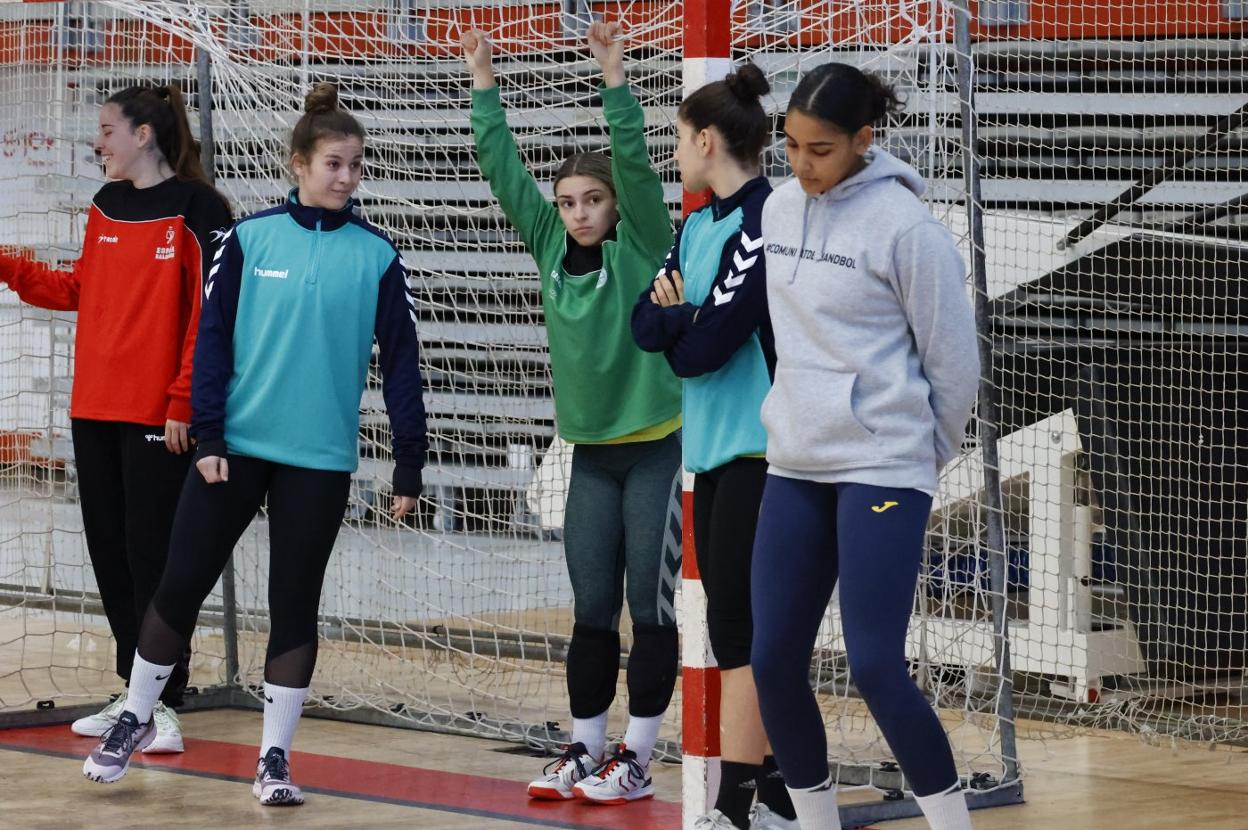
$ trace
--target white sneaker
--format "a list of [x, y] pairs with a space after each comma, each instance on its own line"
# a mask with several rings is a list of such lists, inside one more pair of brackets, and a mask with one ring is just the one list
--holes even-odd
[[699, 817], [694, 821], [693, 830], [739, 830], [727, 816], [717, 809], [710, 810], [710, 812]]
[[797, 819], [786, 819], [773, 811], [766, 805], [762, 803], [755, 803], [750, 810], [750, 830], [801, 830]]
[[648, 764], [643, 766], [637, 759], [635, 754], [621, 742], [613, 756], [609, 758], [589, 776], [572, 787], [576, 797], [600, 804], [622, 804], [632, 801], [652, 797], [655, 789], [648, 771]]
[[92, 715], [74, 721], [71, 726], [71, 730], [77, 735], [92, 737], [101, 737], [116, 723], [125, 707], [128, 691], [124, 690], [118, 695], [100, 711]]
[[273, 746], [264, 757], [258, 760], [256, 777], [253, 787], [253, 795], [258, 798], [262, 805], [271, 806], [296, 806], [305, 803], [301, 789], [291, 781], [288, 761], [282, 749]]
[[165, 754], [180, 753], [184, 751], [184, 744], [180, 722], [175, 712], [162, 702], [158, 702], [153, 709], [153, 719], [156, 729], [156, 736], [152, 742], [141, 751], [145, 754]]
[[574, 798], [573, 786], [588, 777], [600, 763], [589, 754], [584, 744], [577, 742], [566, 747], [564, 753], [543, 770], [544, 775], [530, 783], [528, 787], [528, 794], [531, 798], [547, 800], [564, 800]]

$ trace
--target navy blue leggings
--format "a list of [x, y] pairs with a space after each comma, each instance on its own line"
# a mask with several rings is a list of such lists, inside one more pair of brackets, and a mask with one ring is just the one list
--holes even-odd
[[765, 727], [786, 784], [795, 789], [814, 787], [828, 778], [826, 731], [808, 678], [814, 642], [839, 575], [840, 607], [851, 675], [916, 795], [930, 795], [949, 789], [958, 779], [948, 739], [938, 718], [909, 675], [904, 649], [932, 498], [922, 492], [849, 483], [823, 484], [768, 475], [757, 530], [752, 573], [754, 632], [751, 661]]

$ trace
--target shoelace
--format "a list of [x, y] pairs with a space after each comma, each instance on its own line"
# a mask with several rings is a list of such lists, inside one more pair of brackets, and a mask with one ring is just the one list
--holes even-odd
[[578, 773], [582, 778], [586, 777], [589, 773], [581, 760], [581, 756], [572, 747], [567, 748], [562, 756], [547, 764], [543, 770], [543, 774], [551, 774], [552, 766], [554, 769], [554, 773], [558, 774], [567, 763], [574, 763]]
[[133, 726], [123, 720], [119, 720], [108, 729], [103, 738], [103, 752], [110, 754], [128, 753], [133, 751], [135, 732], [139, 728], [137, 724]]
[[605, 781], [621, 764], [625, 765], [627, 770], [631, 777], [640, 782], [645, 780], [645, 771], [635, 757], [627, 757], [622, 754], [616, 754], [605, 763], [595, 774]]
[[264, 778], [270, 780], [289, 781], [289, 765], [287, 759], [282, 755], [276, 753], [272, 753], [263, 759], [264, 773]]

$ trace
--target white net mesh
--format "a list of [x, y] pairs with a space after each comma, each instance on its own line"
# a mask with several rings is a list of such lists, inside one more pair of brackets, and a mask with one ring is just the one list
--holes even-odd
[[[537, 275], [477, 174], [467, 121], [468, 84], [455, 39], [465, 24], [485, 29], [497, 43], [499, 84], [521, 149], [540, 182], [568, 152], [604, 146], [595, 74], [579, 34], [593, 14], [630, 23], [629, 80], [647, 113], [651, 149], [675, 212], [681, 197], [670, 155], [681, 85], [683, 7], [673, 2], [266, 2], [119, 2], [0, 5], [0, 123], [5, 124], [3, 238], [48, 260], [72, 258], [80, 247], [83, 212], [101, 177], [88, 148], [97, 105], [107, 93], [139, 80], [174, 81], [195, 92], [194, 48], [211, 54], [218, 182], [242, 214], [270, 205], [285, 192], [286, 134], [312, 81], [333, 80], [370, 132], [368, 170], [359, 194], [368, 217], [391, 233], [405, 253], [419, 305], [432, 449], [416, 528], [386, 526], [371, 509], [386, 496], [388, 434], [377, 390], [369, 386], [353, 504], [326, 581], [322, 656], [314, 686], [324, 703], [486, 734], [544, 736], [547, 722], [567, 720], [561, 659], [572, 620], [559, 536], [568, 452], [555, 438]], [[1019, 713], [1061, 723], [1113, 725], [1207, 741], [1240, 740], [1248, 553], [1248, 438], [1237, 416], [1248, 404], [1241, 309], [1245, 71], [1242, 4], [1204, 0], [1126, 4], [979, 2], [971, 31], [988, 321], [994, 361], [989, 384], [1000, 405], [1000, 468], [1008, 634]], [[0, 599], [0, 709], [98, 695], [112, 686], [106, 629], [93, 604], [65, 437], [73, 319], [20, 306], [11, 292], [0, 291]], [[734, 58], [756, 60], [774, 84], [767, 108], [779, 116], [801, 71], [830, 59], [852, 62], [894, 81], [908, 102], [880, 140], [924, 175], [931, 210], [954, 230], [972, 262], [953, 6], [943, 1], [754, 0], [734, 6]], [[941, 482], [909, 647], [914, 673], [945, 717], [963, 774], [1005, 774], [999, 677], [994, 668], [983, 450], [972, 441]], [[814, 667], [842, 780], [899, 787], [886, 745], [851, 691], [833, 605]], [[237, 552], [243, 681], [259, 680], [265, 630], [265, 524], [258, 521]], [[199, 684], [223, 682], [221, 628], [210, 611], [199, 635]], [[1120, 208], [1063, 247], [1064, 236], [1125, 192]], [[766, 153], [767, 172], [777, 180], [787, 174], [779, 141]], [[678, 740], [676, 706], [663, 735]]]

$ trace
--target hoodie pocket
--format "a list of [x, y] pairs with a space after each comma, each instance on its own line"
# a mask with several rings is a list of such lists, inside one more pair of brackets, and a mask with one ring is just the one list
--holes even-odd
[[761, 416], [768, 435], [768, 459], [780, 466], [796, 470], [818, 470], [856, 464], [875, 458], [876, 436], [860, 419], [854, 410], [853, 395], [858, 378], [857, 374], [820, 369], [788, 368], [778, 365], [773, 386], [763, 405]]

